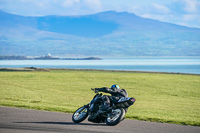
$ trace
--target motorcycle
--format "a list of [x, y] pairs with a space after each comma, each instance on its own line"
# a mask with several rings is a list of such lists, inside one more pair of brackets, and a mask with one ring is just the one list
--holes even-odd
[[99, 113], [99, 109], [103, 101], [102, 98], [103, 100], [104, 95], [101, 94], [103, 93], [96, 92], [95, 89], [90, 89], [93, 90], [96, 94], [93, 98], [90, 103], [79, 108], [73, 113], [72, 117], [72, 121], [75, 123], [79, 123], [83, 121], [88, 117], [88, 121], [95, 123], [106, 123], [106, 125], [114, 126], [121, 122], [121, 121], [125, 119], [124, 116], [130, 106], [134, 104], [135, 100], [135, 98], [131, 97], [123, 97], [118, 100], [114, 102], [111, 101], [111, 107], [110, 111], [102, 113]]

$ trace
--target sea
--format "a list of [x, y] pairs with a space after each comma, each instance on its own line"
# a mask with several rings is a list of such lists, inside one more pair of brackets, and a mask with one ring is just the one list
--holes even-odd
[[57, 68], [76, 69], [88, 69], [107, 70], [111, 70], [132, 71], [137, 71], [158, 72], [162, 72], [179, 73], [200, 74], [200, 57], [136, 57], [132, 58], [104, 58], [101, 60], [0, 60], [0, 68], [22, 68], [26, 67], [47, 68]]

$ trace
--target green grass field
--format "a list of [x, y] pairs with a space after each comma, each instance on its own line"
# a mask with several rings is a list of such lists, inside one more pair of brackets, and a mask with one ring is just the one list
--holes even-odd
[[117, 84], [122, 88], [126, 89], [130, 97], [135, 97], [136, 101], [134, 105], [129, 108], [126, 118], [151, 121], [171, 123], [179, 124], [200, 126], [200, 76], [190, 75], [163, 74], [153, 73], [133, 73], [123, 72], [101, 71], [86, 71], [64, 70], [52, 70], [48, 72], [0, 72], [0, 106], [7, 106], [25, 108], [43, 110], [65, 112], [71, 113], [81, 106], [88, 103], [94, 97], [94, 92], [89, 89], [92, 88], [108, 86], [109, 87], [113, 84]]

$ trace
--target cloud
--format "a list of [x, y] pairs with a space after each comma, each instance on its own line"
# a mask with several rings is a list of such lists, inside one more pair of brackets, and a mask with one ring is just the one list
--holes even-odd
[[167, 14], [171, 12], [169, 8], [163, 5], [157, 3], [153, 3], [152, 6], [153, 6], [153, 10], [154, 10], [159, 13], [162, 13]]
[[157, 0], [144, 0], [140, 1], [132, 0], [0, 0], [0, 10], [16, 14], [27, 16], [34, 16], [57, 15], [83, 15], [92, 14], [105, 11], [111, 10], [121, 12], [128, 11], [126, 12], [134, 13], [139, 16], [171, 23], [182, 24], [189, 26], [196, 26], [200, 27], [199, 21], [200, 15], [200, 0], [169, 0], [165, 1]]
[[184, 7], [185, 11], [186, 11], [190, 13], [200, 13], [200, 1], [194, 0], [184, 0], [185, 2], [185, 9]]
[[76, 1], [72, 0], [64, 0], [62, 4], [62, 6], [68, 8], [66, 7], [70, 7], [73, 6]]
[[158, 20], [164, 22], [169, 22], [170, 23], [173, 19], [174, 21], [175, 22], [177, 18], [173, 15], [171, 14], [167, 14], [163, 15], [159, 14], [144, 14], [140, 16], [142, 17], [151, 19]]
[[182, 17], [182, 21], [183, 19], [182, 23], [183, 21], [186, 26], [190, 26], [193, 25], [193, 27], [200, 27], [200, 15], [198, 14], [184, 14]]
[[98, 10], [100, 10], [102, 7], [101, 1], [99, 0], [83, 0], [83, 2], [85, 5], [86, 6], [91, 9]]
[[183, 15], [183, 20], [186, 21], [193, 21], [197, 18], [195, 17], [200, 17], [198, 15], [194, 14], [187, 14]]

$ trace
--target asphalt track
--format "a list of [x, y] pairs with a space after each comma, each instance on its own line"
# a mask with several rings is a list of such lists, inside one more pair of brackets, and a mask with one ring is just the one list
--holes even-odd
[[159, 123], [143, 121], [129, 120], [125, 120], [123, 121], [119, 124], [115, 126], [107, 126], [104, 124], [99, 124], [91, 123], [86, 120], [83, 122], [79, 124], [74, 124], [71, 119], [72, 115], [73, 114], [62, 113], [43, 111], [32, 110], [6, 107], [0, 107], [0, 133], [63, 133], [118, 133], [200, 133], [200, 127], [194, 126], [188, 126], [172, 124]]

